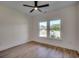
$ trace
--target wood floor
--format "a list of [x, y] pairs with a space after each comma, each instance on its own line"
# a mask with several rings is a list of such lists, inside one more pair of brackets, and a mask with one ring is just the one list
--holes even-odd
[[38, 43], [32, 42], [30, 42], [19, 46], [8, 49], [4, 51], [1, 51], [0, 54], [0, 58], [75, 58], [79, 57], [79, 54], [75, 52], [73, 52], [67, 51], [63, 49], [63, 51], [61, 48], [53, 47], [46, 45], [45, 45]]

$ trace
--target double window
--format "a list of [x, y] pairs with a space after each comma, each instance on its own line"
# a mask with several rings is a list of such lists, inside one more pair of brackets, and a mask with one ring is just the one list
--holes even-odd
[[44, 21], [39, 23], [39, 37], [42, 37], [54, 39], [61, 39], [61, 20], [59, 19], [57, 20], [52, 20]]

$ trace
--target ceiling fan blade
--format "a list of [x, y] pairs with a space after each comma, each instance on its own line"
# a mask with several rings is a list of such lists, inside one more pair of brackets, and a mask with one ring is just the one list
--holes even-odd
[[33, 9], [29, 11], [31, 12], [30, 13], [34, 11], [34, 9]]
[[38, 10], [41, 12], [42, 12], [39, 8]]
[[33, 7], [35, 6], [31, 6], [29, 5], [23, 4], [23, 6], [29, 7]]
[[37, 5], [38, 1], [35, 1], [35, 7], [37, 7]]
[[50, 5], [48, 4], [44, 4], [46, 5], [42, 5], [38, 6], [38, 8], [47, 7]]

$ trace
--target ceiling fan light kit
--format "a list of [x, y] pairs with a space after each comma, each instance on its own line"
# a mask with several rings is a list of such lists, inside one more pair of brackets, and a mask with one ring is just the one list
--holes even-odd
[[33, 9], [38, 10], [38, 8], [36, 7]]

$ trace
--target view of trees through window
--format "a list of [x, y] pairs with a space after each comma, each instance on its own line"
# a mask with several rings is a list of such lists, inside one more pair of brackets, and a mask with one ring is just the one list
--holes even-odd
[[47, 22], [40, 22], [40, 27], [39, 36], [42, 37], [47, 37]]
[[60, 39], [60, 29], [61, 23], [60, 25], [60, 20], [54, 20], [50, 21], [50, 38]]
[[[50, 21], [40, 22], [39, 26], [40, 26], [39, 36], [42, 37], [47, 37], [50, 36], [50, 38], [54, 39], [52, 38], [56, 39], [60, 39], [61, 35], [60, 37], [61, 25], [61, 20], [48, 20]], [[48, 22], [49, 22], [49, 23], [48, 24]], [[48, 26], [50, 27], [47, 27]], [[50, 30], [47, 30], [48, 29]], [[47, 33], [47, 31], [48, 31], [48, 32]], [[47, 35], [48, 35], [49, 36], [47, 36]]]

